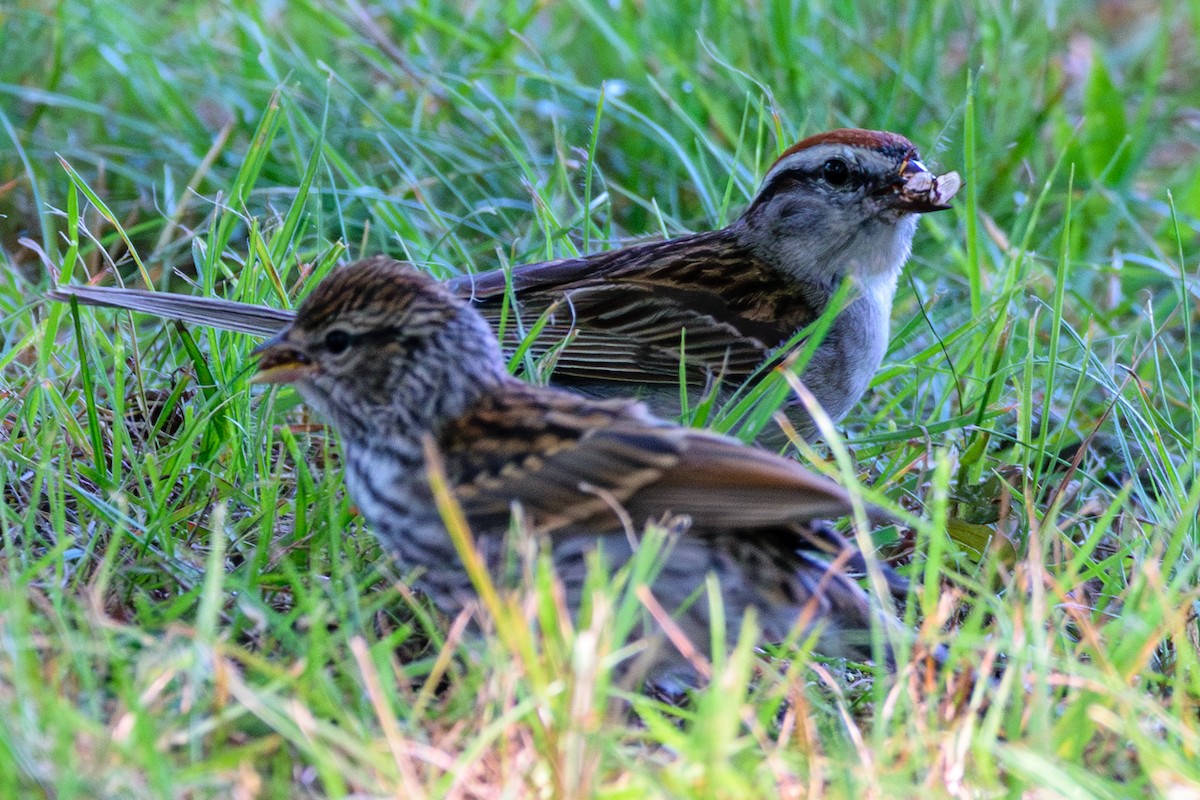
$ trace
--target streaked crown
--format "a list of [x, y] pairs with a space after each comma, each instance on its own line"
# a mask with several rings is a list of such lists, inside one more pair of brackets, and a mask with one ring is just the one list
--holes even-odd
[[311, 292], [298, 309], [295, 328], [311, 331], [337, 320], [352, 318], [361, 326], [378, 325], [391, 328], [416, 322], [433, 322], [454, 316], [463, 308], [464, 302], [446, 289], [432, 277], [411, 266], [387, 257], [378, 256], [362, 260], [333, 271]]

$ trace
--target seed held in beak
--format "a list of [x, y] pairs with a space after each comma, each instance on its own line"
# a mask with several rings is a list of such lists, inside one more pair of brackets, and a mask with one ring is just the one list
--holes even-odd
[[961, 187], [962, 181], [957, 172], [950, 172], [938, 177], [920, 167], [919, 162], [908, 162], [909, 166], [914, 166], [918, 168], [904, 175], [896, 188], [892, 203], [894, 208], [915, 213], [925, 213], [949, 209], [950, 201]]

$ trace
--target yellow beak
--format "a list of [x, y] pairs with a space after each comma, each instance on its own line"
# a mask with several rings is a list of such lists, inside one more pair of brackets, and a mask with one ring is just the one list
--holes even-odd
[[252, 354], [259, 357], [258, 370], [249, 382], [267, 384], [283, 384], [292, 383], [308, 374], [312, 373], [316, 368], [312, 361], [299, 347], [288, 342], [286, 337], [291, 329], [286, 329], [278, 335], [255, 348]]

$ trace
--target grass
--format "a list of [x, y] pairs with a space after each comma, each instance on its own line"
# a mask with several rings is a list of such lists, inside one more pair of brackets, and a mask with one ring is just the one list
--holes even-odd
[[[565, 797], [1188, 797], [1200, 791], [1200, 631], [1197, 624], [1197, 247], [1200, 177], [1191, 117], [1198, 69], [1195, 5], [1051, 4], [640, 3], [414, 3], [397, 12], [359, 4], [29, 3], [0, 8], [0, 477], [0, 633], [0, 795], [71, 797], [542, 796]], [[919, 143], [927, 160], [966, 178], [956, 211], [925, 218], [893, 313], [893, 345], [871, 393], [845, 423], [845, 445], [807, 454], [817, 467], [847, 473], [882, 502], [915, 510], [917, 523], [878, 535], [915, 582], [905, 613], [924, 646], [947, 645], [948, 668], [877, 678], [785, 650], [781, 661], [756, 657], [745, 634], [713, 659], [713, 685], [680, 710], [615, 686], [610, 668], [640, 604], [634, 574], [607, 579], [584, 620], [562, 619], [551, 579], [537, 562], [529, 595], [496, 600], [494, 637], [464, 642], [460, 622], [432, 620], [395, 574], [343, 498], [336, 445], [289, 395], [247, 391], [248, 337], [43, 303], [50, 280], [114, 280], [289, 305], [340, 259], [387, 251], [441, 276], [605, 248], [638, 237], [717, 227], [737, 215], [775, 154], [802, 135], [844, 123], [897, 130]], [[999, 664], [996, 683], [971, 679]]]

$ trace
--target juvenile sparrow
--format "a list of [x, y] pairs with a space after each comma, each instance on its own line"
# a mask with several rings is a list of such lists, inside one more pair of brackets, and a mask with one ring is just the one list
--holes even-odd
[[[892, 302], [899, 274], [910, 253], [918, 214], [946, 209], [961, 183], [956, 172], [936, 177], [921, 164], [915, 145], [900, 135], [878, 131], [842, 129], [811, 136], [785, 151], [767, 173], [756, 196], [741, 216], [723, 229], [581, 257], [515, 267], [510, 282], [525, 326], [507, 325], [504, 345], [512, 349], [539, 315], [549, 316], [531, 352], [538, 357], [555, 348], [552, 382], [598, 396], [636, 393], [662, 416], [678, 414], [681, 361], [690, 391], [700, 393], [719, 385], [718, 401], [726, 398], [761, 368], [780, 364], [791, 350], [780, 347], [820, 317], [843, 281], [852, 281], [852, 299], [838, 314], [800, 376], [831, 420], [841, 420], [861, 397], [886, 352]], [[63, 287], [51, 297], [133, 309], [249, 333], [272, 334], [291, 320], [293, 312], [155, 292], [91, 287]], [[502, 270], [450, 280], [450, 290], [472, 301], [493, 327], [498, 327], [508, 283]], [[800, 435], [811, 438], [816, 428], [797, 402], [787, 409]]]
[[[848, 513], [849, 497], [841, 487], [789, 460], [725, 437], [663, 422], [633, 400], [596, 400], [557, 388], [533, 386], [508, 375], [499, 344], [480, 313], [451, 291], [419, 271], [386, 258], [373, 258], [333, 271], [301, 305], [294, 321], [258, 349], [258, 382], [293, 384], [305, 402], [325, 416], [342, 438], [348, 491], [371, 529], [406, 568], [416, 568], [416, 584], [442, 611], [455, 615], [475, 594], [431, 496], [423, 441], [434, 441], [448, 480], [493, 576], [504, 576], [505, 545], [514, 508], [519, 506], [526, 533], [548, 548], [573, 612], [580, 607], [588, 554], [599, 549], [611, 570], [630, 559], [634, 540], [648, 520], [676, 519], [676, 538], [651, 591], [703, 654], [711, 644], [709, 609], [703, 591], [705, 576], [715, 575], [732, 625], [752, 608], [766, 640], [782, 641], [803, 618], [818, 635], [818, 650], [833, 656], [869, 657], [872, 625], [899, 625], [872, 610], [866, 594], [843, 570], [862, 557], [837, 532], [813, 520]], [[656, 661], [656, 672], [676, 673], [678, 656]]]

